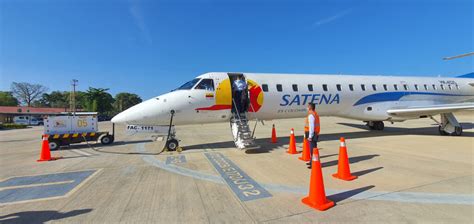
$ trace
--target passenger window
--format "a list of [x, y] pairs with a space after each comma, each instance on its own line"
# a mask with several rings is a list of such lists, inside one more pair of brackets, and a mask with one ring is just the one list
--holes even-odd
[[419, 89], [417, 84], [414, 85], [415, 90], [417, 90], [418, 92]]
[[214, 91], [214, 84], [213, 79], [204, 79], [194, 88], [197, 89], [210, 91]]
[[388, 91], [388, 88], [386, 84], [383, 84], [383, 87], [385, 91]]
[[405, 90], [408, 90], [408, 86], [409, 85], [405, 84], [403, 86]]
[[297, 92], [298, 90], [298, 86], [295, 84], [292, 85], [293, 91]]
[[313, 90], [313, 85], [312, 84], [308, 84], [308, 89], [311, 93]]
[[428, 88], [427, 84], [424, 84], [424, 89], [427, 90], [428, 90]]
[[440, 86], [442, 91], [443, 89], [444, 91], [444, 85], [442, 84]]
[[364, 84], [361, 84], [361, 87], [362, 91], [365, 91], [366, 89]]
[[277, 89], [278, 92], [282, 92], [283, 91], [282, 86], [281, 84], [278, 84], [276, 85]]
[[372, 85], [373, 91], [376, 91], [377, 89], [376, 85], [374, 84]]
[[448, 85], [449, 90], [453, 90], [452, 89], [451, 85]]
[[328, 91], [327, 85], [325, 84], [322, 85], [324, 91]]
[[354, 89], [353, 84], [349, 84], [349, 87], [350, 91], [354, 91]]
[[264, 92], [268, 92], [268, 85], [266, 84], [262, 84], [262, 89]]
[[394, 90], [398, 91], [398, 85], [396, 84], [394, 84]]
[[434, 91], [435, 90], [437, 89], [435, 84], [432, 85]]
[[341, 91], [341, 85], [339, 84], [337, 84], [336, 87], [338, 91]]

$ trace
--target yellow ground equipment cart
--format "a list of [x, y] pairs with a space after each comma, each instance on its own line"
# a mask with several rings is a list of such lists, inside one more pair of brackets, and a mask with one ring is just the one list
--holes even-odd
[[107, 145], [114, 142], [114, 125], [113, 128], [112, 133], [106, 132], [99, 132], [98, 129], [97, 113], [82, 112], [74, 115], [49, 116], [44, 121], [44, 134], [48, 135], [49, 145], [51, 150], [55, 150], [62, 146], [78, 143], [93, 141], [98, 142], [99, 140], [102, 144]]

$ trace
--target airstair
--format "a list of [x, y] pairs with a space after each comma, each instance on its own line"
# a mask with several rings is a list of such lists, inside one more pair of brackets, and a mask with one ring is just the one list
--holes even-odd
[[254, 132], [251, 131], [249, 125], [249, 121], [247, 118], [247, 113], [241, 113], [235, 112], [232, 117], [230, 121], [231, 129], [234, 139], [235, 144], [237, 148], [242, 150], [255, 149], [259, 148], [259, 146], [255, 143]]

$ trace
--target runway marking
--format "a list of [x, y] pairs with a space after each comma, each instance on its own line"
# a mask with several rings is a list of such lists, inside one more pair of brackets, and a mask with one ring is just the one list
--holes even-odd
[[269, 192], [262, 187], [254, 180], [242, 170], [234, 163], [230, 160], [220, 153], [204, 153], [204, 154], [226, 182], [227, 184], [241, 201], [247, 201], [270, 197], [272, 196]]
[[5, 190], [13, 189], [26, 188], [40, 186], [45, 186], [59, 184], [63, 184], [72, 183], [75, 181], [71, 180], [69, 181], [64, 181], [49, 183], [32, 184], [26, 185], [18, 186], [0, 187], [0, 191]]
[[66, 197], [72, 193], [81, 186], [88, 180], [97, 173], [98, 170], [88, 170], [86, 171], [81, 171], [60, 173], [31, 176], [12, 177], [0, 182], [0, 205], [12, 204], [29, 202], [48, 199], [52, 199]]
[[70, 150], [78, 154], [86, 156], [90, 156], [94, 155], [87, 152], [77, 149], [72, 149], [74, 150]]
[[[472, 205], [474, 205], [474, 195], [470, 194], [457, 194], [435, 193], [407, 192], [370, 191], [366, 191], [351, 196], [347, 199], [364, 200], [391, 201], [400, 202], [415, 203], [438, 204]], [[174, 164], [167, 165], [163, 162], [159, 160], [152, 155], [141, 155], [142, 159], [149, 164], [164, 170], [177, 174], [220, 184], [224, 184], [226, 183], [222, 177], [193, 170], [173, 165]], [[262, 187], [269, 191], [298, 194], [301, 195], [308, 195], [308, 187], [289, 186], [272, 184], [259, 183]], [[329, 197], [332, 195], [352, 191], [350, 190], [340, 190], [326, 189], [326, 192]], [[136, 151], [142, 153], [146, 152], [144, 143], [136, 144]]]
[[186, 163], [186, 157], [183, 155], [178, 155], [176, 156], [168, 156], [165, 163], [168, 165], [171, 164], [177, 164]]

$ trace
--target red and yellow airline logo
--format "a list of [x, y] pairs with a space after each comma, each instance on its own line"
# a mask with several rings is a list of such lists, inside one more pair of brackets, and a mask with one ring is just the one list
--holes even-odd
[[[195, 109], [197, 110], [228, 110], [232, 108], [232, 92], [230, 80], [227, 79], [219, 83], [216, 89], [215, 96], [215, 105], [210, 107], [200, 108]], [[258, 85], [255, 81], [247, 79], [248, 86], [250, 99], [249, 112], [258, 112], [261, 108], [263, 104], [264, 100], [264, 94], [262, 89], [260, 85]], [[211, 94], [206, 94], [206, 97], [212, 97]]]

